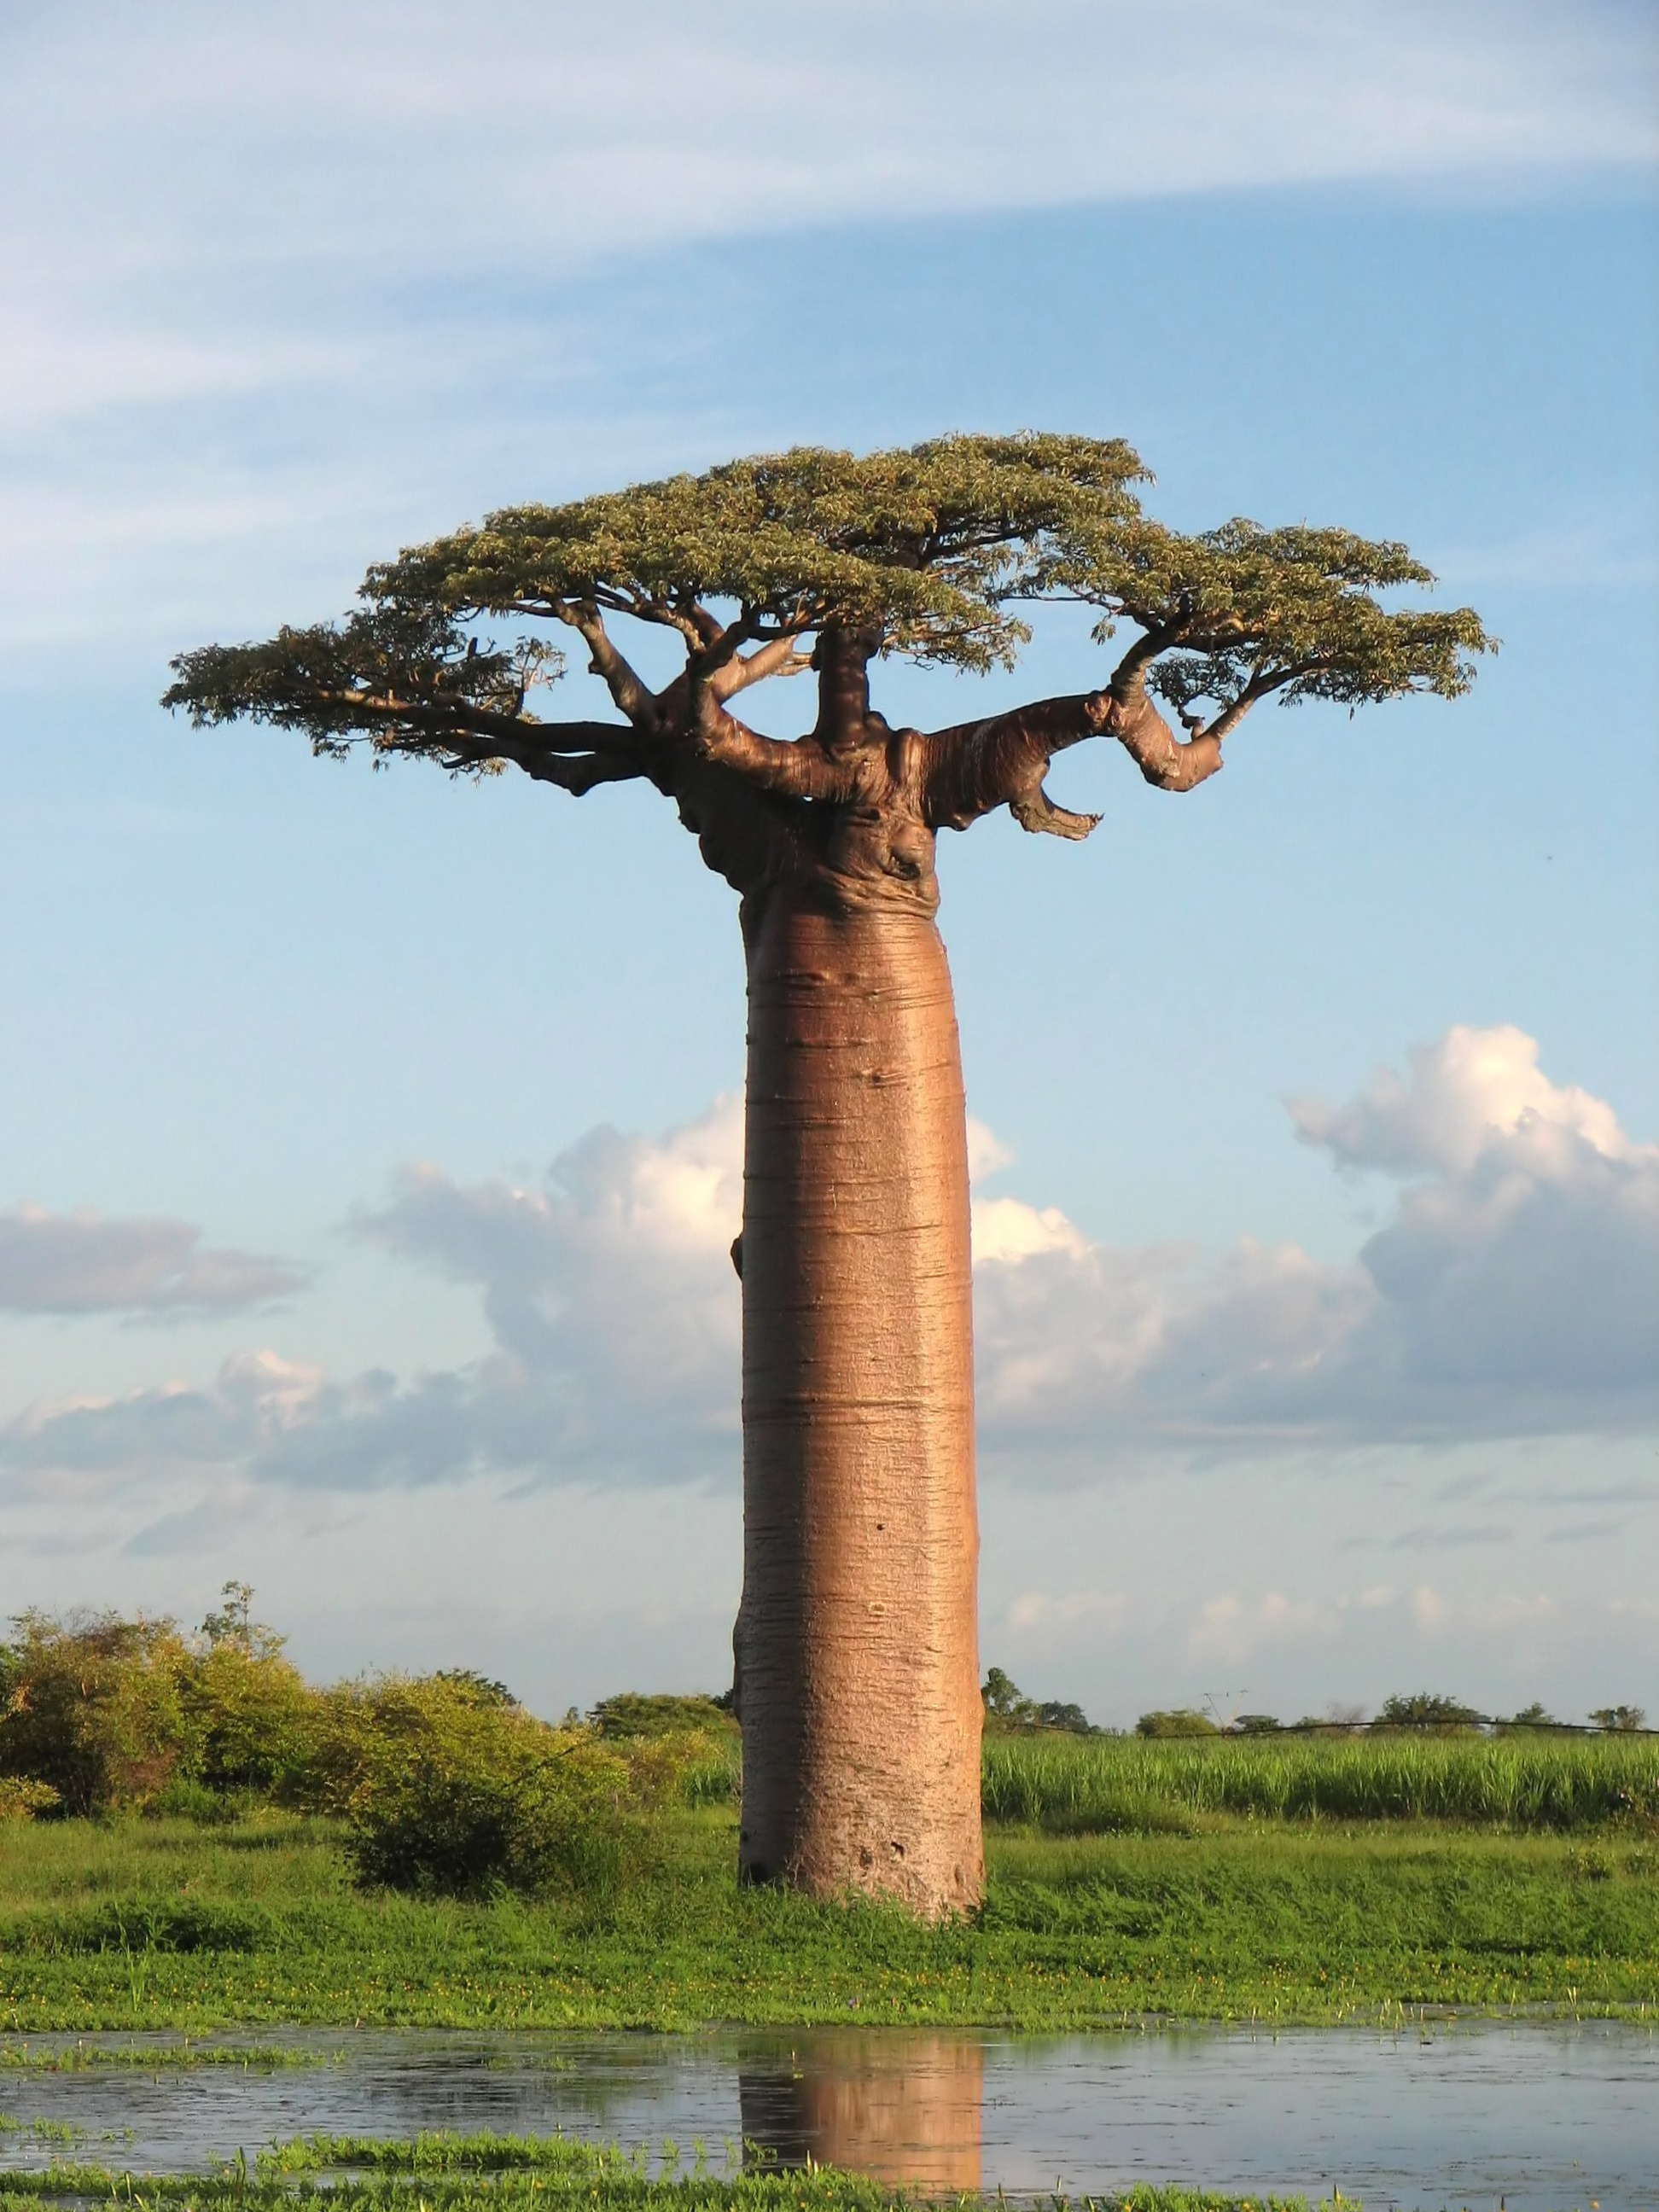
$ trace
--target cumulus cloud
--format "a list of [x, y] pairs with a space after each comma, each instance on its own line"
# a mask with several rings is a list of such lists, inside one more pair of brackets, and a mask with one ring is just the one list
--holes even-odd
[[201, 1245], [201, 1231], [185, 1222], [165, 1218], [110, 1218], [87, 1212], [55, 1214], [37, 1206], [24, 1206], [0, 1215], [0, 1310], [27, 1314], [78, 1315], [118, 1312], [152, 1316], [196, 1316], [241, 1310], [287, 1295], [303, 1286], [303, 1272], [273, 1258]]
[[[1059, 1209], [979, 1193], [973, 1202], [981, 1429], [989, 1450], [1034, 1474], [1115, 1447], [1261, 1450], [1264, 1446], [1632, 1432], [1659, 1412], [1659, 1147], [1632, 1141], [1604, 1103], [1543, 1075], [1534, 1042], [1516, 1030], [1456, 1028], [1342, 1105], [1297, 1102], [1294, 1127], [1346, 1171], [1378, 1170], [1399, 1183], [1394, 1216], [1345, 1267], [1247, 1239], [1218, 1258], [1176, 1245], [1125, 1251], [1092, 1242]], [[375, 1370], [343, 1381], [263, 1350], [227, 1361], [214, 1383], [34, 1407], [0, 1434], [0, 1465], [19, 1478], [69, 1470], [115, 1478], [125, 1468], [238, 1468], [258, 1479], [321, 1489], [433, 1484], [487, 1473], [529, 1482], [701, 1480], [736, 1469], [740, 1299], [728, 1252], [741, 1217], [741, 1107], [732, 1097], [657, 1142], [599, 1129], [561, 1156], [540, 1184], [460, 1184], [430, 1165], [404, 1171], [385, 1206], [356, 1218], [358, 1238], [477, 1291], [495, 1343], [472, 1365], [404, 1379]], [[975, 1163], [993, 1173], [1008, 1156], [982, 1131]], [[161, 1282], [191, 1281], [188, 1247]], [[1465, 1541], [1498, 1541], [1504, 1530], [1471, 1523]]]
[[1297, 1133], [1346, 1171], [1375, 1170], [1401, 1181], [1395, 1215], [1346, 1268], [1245, 1241], [1218, 1262], [1182, 1249], [1123, 1252], [1085, 1243], [1033, 1216], [1026, 1253], [1005, 1227], [979, 1284], [981, 1401], [988, 1437], [1007, 1446], [1124, 1435], [1215, 1443], [1267, 1436], [1359, 1440], [1629, 1429], [1659, 1410], [1659, 1147], [1631, 1140], [1606, 1103], [1544, 1076], [1534, 1042], [1514, 1028], [1456, 1028], [1340, 1107], [1304, 1099], [1291, 1107]]
[[742, 1103], [729, 1098], [658, 1143], [598, 1129], [558, 1158], [540, 1186], [496, 1181], [464, 1187], [429, 1165], [404, 1170], [385, 1207], [360, 1213], [352, 1226], [358, 1238], [478, 1291], [496, 1344], [490, 1355], [465, 1368], [402, 1379], [378, 1370], [343, 1381], [263, 1350], [228, 1359], [210, 1387], [167, 1386], [109, 1398], [36, 1405], [0, 1434], [0, 1464], [19, 1478], [70, 1469], [93, 1475], [237, 1468], [257, 1479], [324, 1490], [430, 1485], [489, 1473], [529, 1481], [629, 1479], [654, 1482], [702, 1479], [736, 1465], [739, 1303], [729, 1250], [741, 1212]]

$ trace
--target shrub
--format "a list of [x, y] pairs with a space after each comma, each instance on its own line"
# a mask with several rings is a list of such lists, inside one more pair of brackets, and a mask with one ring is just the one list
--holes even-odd
[[58, 1794], [51, 1785], [36, 1780], [0, 1777], [0, 1824], [10, 1820], [27, 1820], [57, 1809], [61, 1802]]
[[584, 1728], [550, 1729], [520, 1711], [456, 1693], [453, 1685], [427, 1680], [373, 1685], [362, 1702], [375, 1716], [368, 1758], [349, 1800], [347, 1852], [359, 1881], [423, 1894], [477, 1898], [503, 1887], [526, 1893], [612, 1894], [639, 1870], [647, 1853], [646, 1812], [654, 1796], [646, 1762], [626, 1759]]

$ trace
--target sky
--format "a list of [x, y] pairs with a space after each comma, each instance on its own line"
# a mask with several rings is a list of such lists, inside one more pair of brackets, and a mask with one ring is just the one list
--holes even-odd
[[[1494, 1711], [1659, 1704], [1659, 836], [1656, 25], [1644, 5], [1209, 0], [760, 5], [635, 6], [625, 40], [599, 11], [554, 4], [86, 5], [0, 19], [0, 1612], [111, 1606], [198, 1618], [239, 1577], [309, 1674], [470, 1664], [553, 1714], [621, 1688], [722, 1687], [740, 1571], [737, 1287], [725, 1255], [741, 1207], [742, 969], [732, 901], [656, 799], [320, 762], [271, 730], [191, 731], [157, 707], [172, 653], [343, 613], [368, 562], [508, 501], [558, 499], [798, 442], [867, 447], [1024, 426], [1129, 439], [1156, 473], [1152, 510], [1182, 527], [1307, 520], [1405, 540], [1503, 641], [1464, 700], [1256, 712], [1229, 744], [1228, 773], [1176, 801], [1097, 747], [1056, 764], [1054, 796], [1105, 817], [1086, 845], [1025, 837], [1005, 815], [941, 842], [940, 873], [973, 1123], [984, 1661], [1114, 1725], [1156, 1704], [1304, 1714], [1431, 1687]], [[972, 680], [884, 665], [878, 703], [924, 727], [1103, 677], [1085, 625], [1052, 613], [1015, 673]], [[809, 705], [777, 686], [757, 715], [788, 735]]]

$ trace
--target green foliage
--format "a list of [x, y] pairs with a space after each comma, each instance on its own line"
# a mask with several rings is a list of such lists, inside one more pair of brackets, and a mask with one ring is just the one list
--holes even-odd
[[1377, 1716], [1376, 1726], [1384, 1729], [1458, 1729], [1474, 1727], [1481, 1717], [1477, 1711], [1450, 1695], [1423, 1692], [1407, 1695], [1392, 1695], [1386, 1699]]
[[[187, 707], [196, 726], [224, 724], [242, 717], [307, 732], [318, 755], [343, 756], [365, 726], [379, 728], [373, 704], [392, 693], [434, 718], [434, 729], [441, 732], [459, 714], [520, 715], [531, 689], [556, 678], [565, 666], [563, 655], [546, 643], [523, 640], [506, 649], [480, 649], [453, 615], [428, 605], [401, 605], [382, 595], [337, 624], [283, 629], [267, 643], [203, 647], [173, 662], [176, 680], [161, 702], [169, 708]], [[432, 750], [450, 758], [434, 735]]]
[[1650, 1738], [1518, 1733], [1493, 1738], [1415, 1730], [1381, 1735], [1262, 1734], [1232, 1738], [1211, 1730], [1206, 1738], [1097, 1738], [1073, 1744], [1062, 1738], [987, 1740], [982, 1798], [988, 1817], [1061, 1833], [1147, 1831], [1216, 1815], [1277, 1820], [1449, 1820], [1534, 1830], [1592, 1831], [1610, 1823], [1659, 1821], [1659, 1742]]
[[1364, 540], [1346, 531], [1297, 526], [1272, 529], [1237, 519], [1212, 532], [1184, 537], [1146, 520], [1107, 532], [1091, 531], [1044, 573], [1046, 588], [1063, 586], [1105, 609], [1096, 635], [1104, 640], [1126, 619], [1136, 624], [1159, 655], [1153, 687], [1179, 710], [1206, 700], [1222, 710], [1277, 692], [1285, 703], [1320, 697], [1353, 706], [1424, 690], [1449, 699], [1468, 690], [1476, 654], [1495, 649], [1473, 610], [1386, 611], [1375, 595], [1406, 586], [1431, 586], [1435, 577], [1399, 543]]
[[145, 1805], [207, 1810], [231, 1793], [265, 1795], [304, 1754], [315, 1697], [282, 1653], [282, 1638], [248, 1619], [246, 1586], [226, 1585], [227, 1610], [210, 1614], [197, 1638], [185, 1638], [172, 1620], [124, 1619], [112, 1612], [63, 1621], [33, 1611], [17, 1619], [11, 1644], [0, 1649], [0, 1775], [48, 1786], [64, 1812], [87, 1814]]
[[1085, 1735], [1095, 1732], [1080, 1706], [1075, 1703], [1054, 1700], [1039, 1702], [1027, 1698], [1000, 1668], [991, 1667], [981, 1692], [988, 1730], [1024, 1730], [1046, 1729]]
[[191, 1655], [171, 1620], [125, 1620], [110, 1613], [64, 1623], [32, 1611], [15, 1621], [13, 1641], [0, 1650], [0, 1774], [46, 1784], [70, 1814], [100, 1813], [118, 1803], [141, 1803], [160, 1793], [178, 1764], [190, 1736], [181, 1683]]
[[1155, 1711], [1142, 1714], [1135, 1723], [1135, 1734], [1143, 1738], [1197, 1737], [1215, 1736], [1222, 1733], [1218, 1724], [1204, 1713], [1193, 1709], [1180, 1708], [1169, 1711]]
[[28, 1820], [58, 1809], [62, 1802], [59, 1794], [50, 1784], [33, 1779], [0, 1776], [0, 1821]]
[[301, 1751], [278, 1778], [278, 1796], [289, 1807], [344, 1818], [348, 1860], [363, 1883], [428, 1895], [479, 1896], [502, 1886], [532, 1893], [556, 1887], [603, 1893], [628, 1878], [644, 1850], [644, 1814], [659, 1794], [656, 1763], [622, 1758], [583, 1727], [551, 1728], [527, 1714], [500, 1684], [464, 1669], [419, 1678], [383, 1674], [312, 1693]]
[[1645, 1723], [1645, 1714], [1643, 1708], [1631, 1705], [1621, 1705], [1595, 1710], [1589, 1717], [1598, 1729], [1621, 1733], [1642, 1731]]
[[531, 689], [561, 672], [562, 656], [535, 641], [483, 644], [471, 626], [484, 618], [584, 623], [623, 616], [680, 633], [690, 658], [713, 667], [744, 646], [819, 633], [829, 623], [878, 632], [881, 652], [977, 671], [1012, 664], [1030, 632], [1018, 609], [1042, 599], [1081, 599], [1103, 609], [1098, 639], [1129, 621], [1143, 633], [1134, 657], [1156, 665], [1153, 684], [1187, 718], [1204, 699], [1224, 711], [1270, 694], [1356, 704], [1423, 690], [1451, 698], [1468, 688], [1475, 656], [1494, 648], [1474, 611], [1386, 609], [1378, 595], [1434, 581], [1401, 545], [1305, 525], [1270, 530], [1241, 519], [1198, 536], [1173, 532], [1143, 514], [1132, 488], [1146, 472], [1122, 441], [1025, 433], [1006, 437], [953, 435], [866, 455], [802, 447], [556, 506], [516, 506], [369, 569], [356, 611], [340, 624], [283, 629], [268, 643], [202, 648], [179, 656], [163, 703], [208, 725], [244, 717], [305, 729], [319, 752], [337, 752], [364, 733], [380, 749], [427, 753], [453, 768], [487, 767], [489, 733], [544, 726], [525, 712]]
[[589, 1713], [590, 1724], [606, 1741], [633, 1741], [690, 1733], [735, 1733], [736, 1725], [728, 1711], [707, 1696], [621, 1692], [602, 1700]]
[[562, 605], [584, 603], [678, 626], [709, 603], [733, 605], [747, 636], [817, 631], [828, 621], [880, 628], [886, 651], [976, 669], [1012, 663], [1029, 631], [1006, 607], [1037, 588], [1040, 563], [1057, 550], [1059, 533], [1109, 530], [1136, 512], [1127, 486], [1146, 472], [1122, 441], [1026, 434], [1012, 437], [951, 436], [862, 456], [812, 447], [737, 460], [708, 471], [552, 507], [534, 505], [500, 510], [484, 522], [371, 569], [363, 590], [374, 607], [440, 609], [446, 614], [547, 614]]

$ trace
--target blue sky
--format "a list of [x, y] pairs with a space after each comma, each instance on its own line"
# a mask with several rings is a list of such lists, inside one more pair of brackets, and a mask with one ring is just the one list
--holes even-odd
[[[1158, 472], [1154, 508], [1181, 525], [1310, 518], [1406, 539], [1504, 641], [1467, 701], [1253, 716], [1218, 781], [1173, 803], [1106, 754], [1070, 756], [1054, 788], [1106, 814], [1086, 847], [1029, 839], [1000, 817], [941, 854], [972, 1111], [985, 1130], [979, 1231], [987, 1658], [1107, 1719], [1205, 1694], [1297, 1711], [1430, 1682], [1486, 1704], [1659, 1702], [1653, 1326], [1659, 1316], [1659, 1031], [1656, 1030], [1654, 45], [1638, 8], [1040, 4], [795, 10], [716, 6], [694, 49], [676, 11], [646, 5], [624, 54], [584, 12], [555, 7], [83, 9], [0, 28], [0, 170], [9, 318], [0, 361], [0, 1605], [138, 1602], [198, 1617], [226, 1576], [246, 1575], [310, 1668], [461, 1662], [505, 1674], [547, 1710], [615, 1688], [722, 1680], [738, 1565], [730, 1229], [744, 1010], [732, 901], [653, 803], [319, 763], [272, 732], [189, 732], [155, 708], [171, 652], [341, 610], [368, 560], [509, 499], [559, 496], [798, 441], [864, 447], [1023, 423], [1130, 438]], [[985, 700], [1098, 681], [1097, 650], [1057, 618]], [[888, 711], [925, 724], [965, 712], [955, 683], [890, 669]]]

